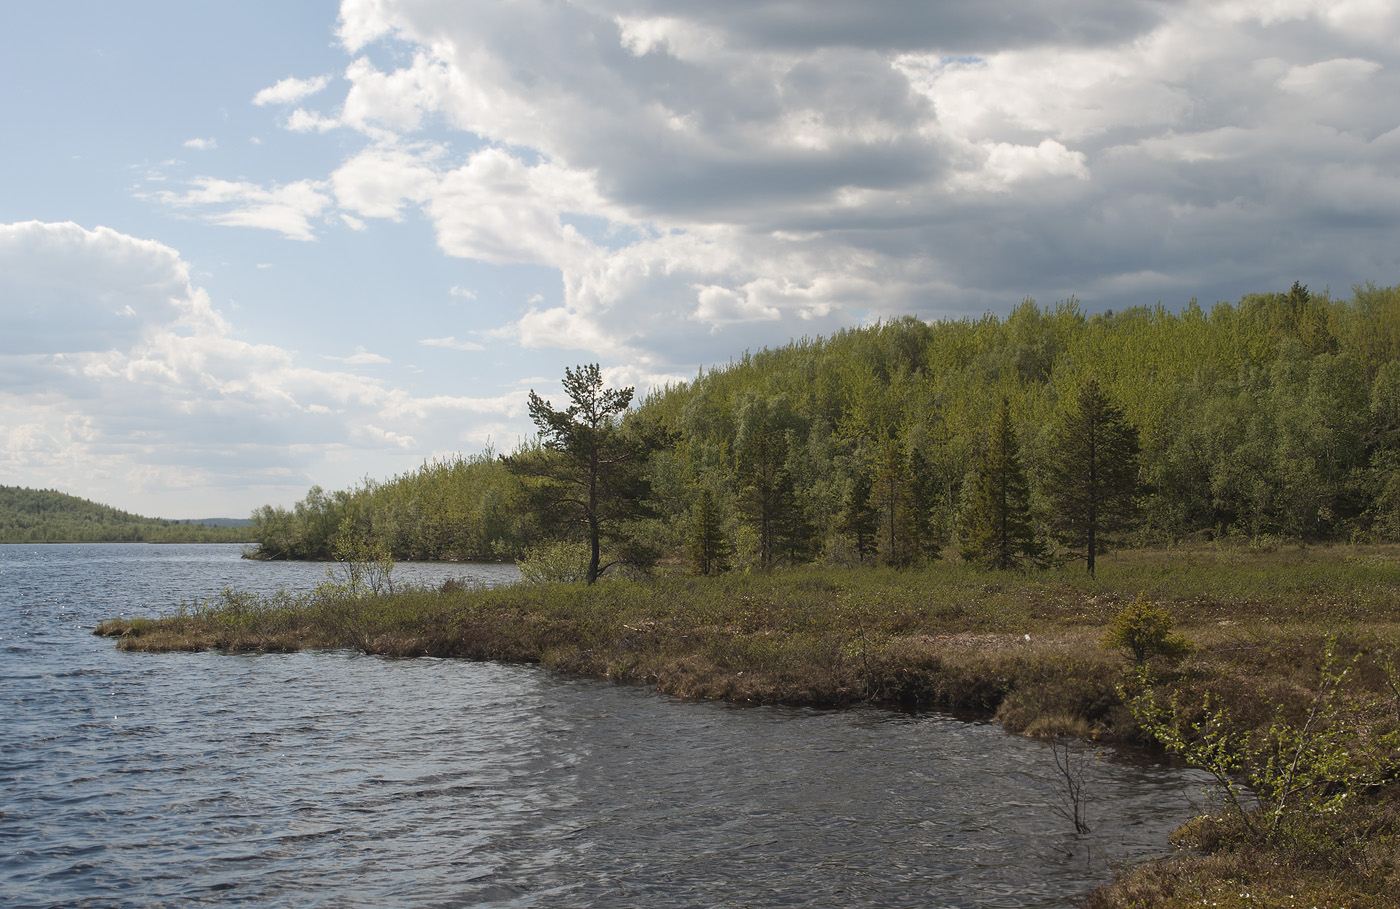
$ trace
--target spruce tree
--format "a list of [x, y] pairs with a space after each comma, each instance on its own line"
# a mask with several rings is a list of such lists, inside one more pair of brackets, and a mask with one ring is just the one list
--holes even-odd
[[1128, 422], [1122, 410], [1108, 398], [1094, 379], [1088, 380], [1079, 391], [1075, 407], [1068, 411], [1055, 430], [1048, 490], [1052, 508], [1051, 525], [1055, 538], [1071, 549], [1083, 554], [1089, 575], [1094, 575], [1097, 555], [1112, 536], [1130, 527], [1139, 511], [1136, 495], [1139, 466], [1139, 444], [1137, 430]]
[[689, 545], [690, 556], [695, 573], [703, 575], [717, 574], [728, 570], [728, 545], [723, 533], [718, 510], [711, 489], [707, 486], [700, 486], [694, 507]]
[[940, 505], [939, 482], [934, 469], [920, 449], [913, 449], [909, 457], [911, 524], [915, 546], [926, 559], [935, 560], [940, 558], [945, 539]]
[[879, 515], [873, 501], [873, 481], [868, 471], [861, 468], [854, 477], [838, 527], [840, 532], [852, 538], [861, 565], [876, 552], [879, 526]]
[[1039, 562], [1040, 552], [1032, 525], [1029, 504], [1029, 490], [1019, 458], [1019, 448], [1011, 419], [1009, 401], [1003, 396], [998, 418], [986, 443], [973, 481], [970, 498], [962, 516], [962, 557], [996, 570], [1005, 570]]

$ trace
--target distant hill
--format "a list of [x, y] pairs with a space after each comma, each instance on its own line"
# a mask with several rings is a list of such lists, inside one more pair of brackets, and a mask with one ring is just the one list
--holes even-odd
[[252, 527], [254, 522], [248, 518], [206, 518], [204, 519], [196, 519], [178, 520], [173, 523], [200, 525], [208, 527]]
[[0, 543], [33, 542], [153, 542], [164, 543], [187, 542], [251, 542], [251, 520], [222, 518], [199, 521], [174, 521], [137, 515], [54, 490], [36, 490], [23, 487], [0, 486]]

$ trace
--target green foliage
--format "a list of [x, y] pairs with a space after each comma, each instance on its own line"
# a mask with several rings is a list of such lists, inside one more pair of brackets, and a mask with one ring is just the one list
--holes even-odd
[[336, 565], [328, 570], [328, 578], [338, 591], [349, 597], [392, 595], [394, 586], [392, 576], [394, 561], [387, 545], [378, 540], [369, 540], [359, 535], [353, 523], [347, 520], [339, 530], [333, 548]]
[[588, 364], [574, 369], [566, 368], [563, 384], [571, 404], [561, 412], [531, 391], [529, 397], [529, 412], [540, 431], [541, 447], [502, 459], [508, 468], [517, 475], [533, 479], [533, 504], [542, 517], [559, 519], [581, 529], [590, 551], [584, 580], [591, 585], [608, 566], [601, 563], [601, 548], [603, 539], [619, 540], [618, 561], [648, 561], [647, 555], [628, 532], [630, 520], [649, 512], [648, 487], [644, 466], [651, 449], [650, 440], [625, 431], [621, 424], [633, 395], [633, 388], [605, 389], [599, 364]]
[[519, 554], [537, 531], [522, 505], [523, 494], [519, 483], [489, 448], [479, 455], [426, 462], [418, 469], [383, 482], [366, 480], [359, 488], [328, 493], [315, 485], [292, 510], [267, 504], [254, 511], [252, 532], [258, 558], [334, 560], [334, 545], [343, 525], [349, 520], [358, 536], [382, 542], [397, 560], [458, 560], [491, 561]]
[[1110, 535], [1128, 528], [1137, 516], [1138, 506], [1136, 499], [1139, 465], [1138, 433], [1126, 420], [1122, 410], [1106, 397], [1096, 380], [1091, 378], [1081, 387], [1074, 407], [1068, 410], [1055, 429], [1048, 481], [1052, 513], [1051, 525], [1058, 540], [1084, 556], [1088, 573], [1094, 575], [1097, 553], [1110, 541]]
[[1400, 727], [1397, 723], [1396, 703], [1386, 704], [1346, 690], [1356, 660], [1344, 665], [1333, 642], [1326, 647], [1315, 692], [1300, 714], [1276, 703], [1273, 720], [1256, 730], [1233, 721], [1225, 707], [1209, 695], [1196, 715], [1184, 709], [1177, 695], [1166, 705], [1159, 700], [1155, 678], [1141, 666], [1122, 694], [1142, 728], [1168, 749], [1214, 775], [1227, 802], [1254, 842], [1276, 844], [1283, 842], [1305, 847], [1319, 816], [1337, 815], [1362, 794], [1393, 779], [1400, 768]]
[[585, 544], [565, 542], [548, 542], [531, 547], [522, 558], [516, 561], [523, 583], [532, 585], [581, 582], [587, 580], [590, 552]]
[[877, 552], [877, 536], [880, 528], [879, 513], [874, 503], [874, 486], [872, 478], [868, 471], [863, 470], [856, 474], [851, 484], [840, 520], [839, 529], [841, 533], [849, 536], [853, 541], [858, 561], [863, 564]]
[[729, 545], [724, 536], [713, 494], [708, 487], [702, 486], [696, 495], [689, 546], [689, 553], [694, 572], [701, 575], [717, 574], [728, 570]]
[[0, 543], [39, 542], [122, 542], [181, 543], [248, 542], [253, 539], [253, 529], [241, 523], [233, 526], [208, 523], [175, 521], [143, 517], [53, 490], [37, 490], [20, 487], [0, 486]]
[[1142, 667], [1150, 658], [1158, 656], [1173, 660], [1179, 659], [1191, 651], [1191, 644], [1172, 633], [1173, 619], [1167, 611], [1149, 602], [1144, 591], [1114, 617], [1102, 639], [1102, 646], [1108, 649], [1123, 649], [1130, 653], [1136, 666]]
[[997, 570], [1004, 570], [1036, 564], [1041, 554], [1031, 521], [1028, 486], [1021, 465], [1018, 445], [1007, 399], [1003, 397], [998, 418], [986, 443], [971, 486], [971, 494], [961, 517], [963, 558]]
[[[583, 539], [590, 531], [559, 505], [568, 479], [531, 471], [556, 469], [584, 439], [589, 409], [610, 413], [617, 440], [632, 439], [653, 455], [613, 501], [639, 507], [613, 527], [661, 547], [670, 558], [687, 557], [697, 485], [709, 487], [736, 565], [770, 567], [818, 558], [908, 565], [935, 557], [951, 535], [981, 559], [974, 515], [989, 508], [988, 463], [1002, 400], [1014, 416], [1018, 524], [1010, 563], [1041, 564], [1050, 535], [1098, 571], [1103, 541], [1126, 544], [1220, 539], [1400, 540], [1400, 287], [1356, 287], [1347, 301], [1296, 284], [1283, 292], [1250, 295], [1234, 304], [1133, 307], [1116, 313], [1086, 314], [1074, 299], [1044, 306], [1026, 299], [1009, 314], [929, 323], [906, 317], [747, 354], [652, 393], [634, 410], [584, 368], [569, 373], [580, 399], [561, 412], [536, 399], [531, 410], [552, 440], [522, 447], [507, 462], [528, 470], [512, 475], [493, 457], [426, 465], [418, 472], [340, 494], [314, 490], [294, 509], [264, 508], [257, 513], [259, 550], [265, 557], [326, 558], [342, 519], [351, 515], [362, 533], [385, 541], [397, 559], [514, 557], [539, 539]], [[1106, 461], [1086, 448], [1100, 430], [1118, 438]], [[626, 540], [605, 540], [620, 555]]]

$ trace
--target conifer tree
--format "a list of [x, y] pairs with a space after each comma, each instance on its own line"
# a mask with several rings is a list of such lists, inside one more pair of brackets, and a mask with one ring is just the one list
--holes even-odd
[[785, 466], [780, 474], [778, 490], [780, 505], [775, 515], [774, 525], [775, 533], [775, 551], [781, 554], [787, 563], [793, 565], [809, 561], [812, 554], [817, 533], [816, 528], [808, 516], [789, 467]]
[[874, 484], [874, 499], [879, 509], [879, 544], [883, 563], [894, 566], [907, 566], [914, 561], [920, 548], [923, 534], [913, 501], [909, 470], [899, 444], [895, 439], [889, 439], [881, 448], [878, 472]]
[[774, 564], [782, 546], [786, 526], [791, 520], [796, 497], [788, 464], [791, 444], [788, 430], [792, 422], [791, 406], [783, 396], [755, 396], [738, 406], [738, 428], [735, 441], [735, 473], [739, 488], [741, 512], [757, 533], [761, 567], [768, 568]]
[[868, 471], [861, 468], [854, 477], [838, 529], [842, 533], [852, 538], [856, 548], [858, 559], [862, 564], [877, 551], [877, 540], [879, 525], [879, 515], [873, 501], [873, 481]]
[[1139, 511], [1136, 495], [1139, 466], [1139, 444], [1137, 430], [1128, 422], [1121, 409], [1108, 398], [1093, 378], [1081, 387], [1075, 407], [1068, 411], [1055, 430], [1048, 491], [1052, 506], [1051, 522], [1053, 535], [1066, 546], [1083, 554], [1089, 575], [1094, 575], [1096, 556], [1113, 535], [1130, 527]]
[[941, 517], [939, 489], [935, 471], [921, 450], [913, 449], [909, 457], [911, 522], [914, 544], [926, 559], [939, 559], [945, 542]]
[[723, 533], [718, 510], [711, 489], [707, 486], [700, 486], [694, 507], [689, 545], [690, 556], [695, 573], [703, 575], [717, 574], [728, 570], [728, 545]]
[[540, 430], [541, 447], [501, 458], [513, 473], [541, 481], [534, 489], [538, 511], [581, 525], [590, 551], [585, 581], [592, 585], [605, 568], [600, 557], [601, 540], [606, 537], [618, 540], [632, 555], [633, 562], [644, 556], [646, 550], [622, 532], [627, 520], [647, 514], [648, 483], [641, 470], [651, 450], [647, 443], [624, 432], [621, 423], [635, 389], [605, 389], [598, 364], [587, 364], [574, 369], [565, 368], [564, 388], [572, 404], [561, 412], [531, 390], [528, 399], [529, 413]]
[[998, 418], [986, 443], [973, 481], [970, 498], [962, 516], [962, 557], [997, 570], [1005, 570], [1039, 562], [1040, 552], [1031, 522], [1028, 487], [1019, 458], [1019, 448], [1011, 419], [1009, 400], [1003, 396]]

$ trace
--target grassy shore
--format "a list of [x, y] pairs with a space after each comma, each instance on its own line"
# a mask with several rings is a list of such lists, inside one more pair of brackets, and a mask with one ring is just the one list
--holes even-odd
[[[415, 589], [376, 596], [330, 586], [303, 597], [230, 594], [161, 619], [117, 619], [97, 628], [127, 650], [284, 651], [305, 648], [348, 648], [392, 656], [432, 655], [536, 663], [559, 671], [646, 684], [673, 695], [751, 703], [827, 706], [871, 703], [899, 709], [973, 711], [1026, 734], [1118, 741], [1171, 741], [1197, 761], [1236, 762], [1227, 773], [1260, 782], [1267, 794], [1249, 814], [1228, 811], [1179, 831], [1181, 854], [1132, 870], [1090, 899], [1094, 909], [1135, 906], [1393, 906], [1400, 873], [1400, 679], [1392, 661], [1400, 641], [1400, 547], [1197, 548], [1117, 553], [1091, 579], [1074, 569], [1028, 574], [989, 573], [956, 563], [904, 572], [818, 568], [707, 579], [664, 574], [645, 580], [534, 587]], [[1186, 656], [1150, 656], [1140, 668], [1122, 651], [1101, 646], [1106, 627], [1138, 597], [1174, 618], [1174, 631], [1193, 646]]]

